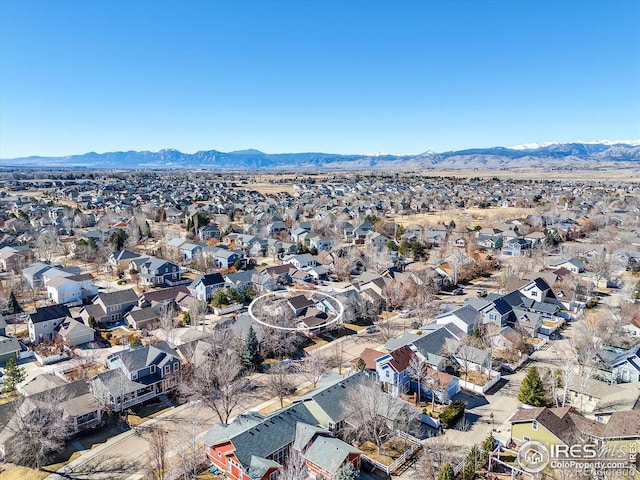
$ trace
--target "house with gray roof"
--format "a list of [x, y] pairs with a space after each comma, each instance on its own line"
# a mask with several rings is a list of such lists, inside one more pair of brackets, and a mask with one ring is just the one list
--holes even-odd
[[76, 433], [96, 427], [102, 422], [102, 407], [99, 401], [89, 390], [87, 383], [83, 379], [74, 382], [58, 385], [57, 382], [51, 384], [52, 388], [48, 388], [4, 404], [0, 406], [0, 459], [11, 459], [11, 447], [17, 431], [21, 431], [20, 422], [32, 415], [36, 415], [40, 409], [52, 402], [59, 404], [63, 419], [67, 422], [72, 433]]
[[346, 463], [351, 463], [359, 471], [361, 451], [333, 436], [331, 432], [319, 425], [318, 420], [306, 403], [298, 403], [267, 416], [254, 412], [239, 415], [230, 425], [218, 424], [207, 431], [203, 438], [206, 448], [206, 455], [213, 464], [225, 473], [226, 478], [234, 480], [246, 479], [265, 480], [276, 478], [292, 449], [300, 453], [305, 460], [309, 471], [316, 478], [332, 479]]
[[71, 316], [69, 309], [63, 305], [53, 305], [51, 306], [37, 308], [35, 312], [29, 314], [28, 324], [29, 336], [31, 342], [36, 343], [53, 340], [56, 334], [56, 329], [64, 319]]
[[92, 392], [114, 411], [120, 411], [147, 401], [174, 390], [180, 382], [181, 376], [181, 362], [176, 352], [164, 341], [154, 345], [127, 350], [110, 355], [107, 360], [108, 372], [99, 374], [91, 380]]
[[212, 273], [208, 274], [203, 274], [198, 276], [188, 287], [189, 290], [193, 296], [199, 300], [208, 302], [213, 296], [215, 292], [224, 288], [225, 286], [225, 280], [220, 273]]
[[30, 265], [22, 270], [22, 274], [29, 284], [33, 289], [38, 289], [42, 287], [44, 283], [42, 274], [53, 267], [52, 266], [42, 262], [37, 262]]
[[470, 335], [473, 331], [481, 322], [482, 316], [478, 310], [469, 305], [462, 305], [464, 306], [446, 312], [441, 314], [436, 317], [436, 324], [445, 325], [452, 323], [465, 333], [465, 334]]
[[91, 326], [91, 318], [99, 325], [121, 321], [126, 313], [138, 304], [138, 297], [133, 289], [127, 289], [106, 293], [101, 293], [94, 298], [92, 304], [84, 307], [80, 312], [80, 316], [87, 325]]
[[159, 285], [166, 284], [170, 286], [180, 282], [181, 278], [181, 271], [179, 265], [172, 262], [154, 257], [149, 257], [146, 261], [142, 262], [139, 267], [139, 273], [142, 285]]
[[0, 365], [5, 365], [8, 360], [12, 358], [17, 361], [19, 358], [19, 352], [21, 351], [21, 347], [19, 341], [12, 337], [8, 337], [0, 335]]
[[611, 369], [614, 377], [617, 381], [626, 383], [631, 382], [640, 382], [640, 346], [636, 346], [623, 352], [613, 359], [611, 363]]

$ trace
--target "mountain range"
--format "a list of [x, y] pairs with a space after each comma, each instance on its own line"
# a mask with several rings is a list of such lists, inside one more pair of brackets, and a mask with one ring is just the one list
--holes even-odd
[[184, 153], [169, 148], [158, 152], [135, 151], [100, 153], [91, 152], [86, 154], [61, 157], [41, 157], [37, 156], [0, 160], [0, 167], [53, 167], [107, 169], [177, 169], [182, 168], [236, 170], [248, 169], [301, 170], [430, 169], [434, 170], [478, 168], [483, 169], [528, 168], [532, 167], [585, 168], [629, 162], [640, 163], [640, 142], [618, 143], [610, 141], [600, 143], [572, 143], [530, 144], [507, 148], [501, 147], [471, 149], [438, 153], [430, 151], [413, 155], [369, 154], [292, 153], [268, 154], [254, 149], [228, 152], [214, 150]]

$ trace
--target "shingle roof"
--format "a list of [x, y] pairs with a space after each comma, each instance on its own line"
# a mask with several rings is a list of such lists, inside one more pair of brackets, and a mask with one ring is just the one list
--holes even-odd
[[212, 273], [210, 274], [204, 274], [197, 277], [190, 286], [195, 287], [198, 283], [202, 282], [204, 286], [208, 286], [222, 284], [224, 283], [224, 279], [220, 273]]
[[351, 453], [361, 453], [358, 449], [336, 438], [328, 436], [319, 436], [310, 446], [305, 453], [305, 458], [312, 463], [326, 471], [332, 474], [337, 473]]
[[177, 358], [177, 353], [165, 342], [161, 342], [154, 345], [122, 351], [111, 355], [109, 359], [117, 355], [130, 372], [139, 370], [151, 365], [162, 366], [168, 361], [173, 358]]
[[11, 353], [20, 352], [21, 348], [18, 340], [12, 337], [0, 336], [0, 355], [5, 355]]
[[312, 425], [318, 422], [304, 404], [296, 404], [275, 412], [267, 417], [261, 417], [256, 414], [249, 416], [240, 416], [230, 425], [224, 426], [220, 424], [213, 426], [204, 436], [203, 441], [208, 445], [212, 445], [229, 440], [234, 444], [236, 457], [245, 468], [250, 468], [252, 455], [265, 458], [294, 441], [298, 422], [307, 423]]
[[108, 293], [102, 293], [97, 296], [102, 302], [105, 306], [122, 304], [126, 303], [137, 302], [138, 297], [133, 289], [128, 289], [124, 290], [116, 291]]
[[55, 319], [63, 318], [71, 315], [69, 309], [64, 305], [53, 305], [51, 306], [38, 308], [35, 312], [30, 314], [30, 319], [32, 323], [39, 323]]
[[629, 437], [636, 438], [640, 438], [640, 410], [634, 410], [630, 411], [618, 411], [613, 413], [601, 433], [601, 438], [624, 438]]

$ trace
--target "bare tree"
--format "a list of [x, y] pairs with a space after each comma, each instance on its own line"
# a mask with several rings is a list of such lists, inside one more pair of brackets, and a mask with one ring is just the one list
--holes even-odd
[[302, 453], [292, 447], [290, 447], [288, 454], [280, 474], [278, 477], [279, 480], [307, 480], [309, 477], [309, 471], [304, 457]]
[[395, 424], [404, 423], [405, 418], [413, 416], [415, 412], [408, 409], [411, 405], [398, 398], [383, 392], [374, 385], [360, 384], [349, 390], [343, 403], [347, 420], [343, 429], [343, 433], [347, 439], [361, 443], [369, 440], [376, 445], [379, 454], [384, 442], [393, 435]]
[[417, 382], [417, 396], [416, 403], [419, 404], [421, 403], [421, 398], [422, 388], [428, 375], [428, 367], [426, 363], [422, 361], [415, 355], [409, 366], [412, 378]]
[[176, 324], [176, 314], [174, 306], [172, 302], [170, 302], [162, 306], [161, 310], [158, 316], [159, 323], [164, 336], [164, 340], [169, 343], [173, 343], [173, 332], [175, 328]]
[[72, 433], [72, 425], [64, 415], [64, 395], [62, 389], [55, 389], [47, 393], [46, 400], [35, 396], [13, 402], [14, 408], [12, 417], [6, 428], [11, 432], [12, 440], [8, 444], [6, 459], [17, 464], [40, 468], [57, 453], [62, 449]]
[[389, 320], [385, 320], [379, 322], [376, 324], [378, 328], [380, 337], [385, 344], [389, 339], [394, 338], [396, 334], [396, 330], [394, 324]]
[[246, 400], [249, 387], [248, 379], [240, 376], [242, 369], [242, 365], [236, 352], [225, 349], [211, 354], [202, 364], [195, 368], [192, 375], [183, 383], [182, 388], [183, 393], [190, 397], [201, 401], [215, 413], [221, 423], [227, 424], [234, 410]]
[[302, 359], [301, 363], [299, 365], [299, 369], [305, 379], [311, 383], [315, 389], [321, 377], [327, 371], [329, 364], [327, 359], [316, 352], [312, 352]]
[[282, 365], [276, 365], [271, 368], [266, 376], [266, 386], [269, 393], [279, 399], [281, 408], [284, 407], [284, 399], [293, 387], [291, 376], [289, 369]]
[[163, 480], [167, 472], [169, 448], [169, 436], [167, 431], [163, 429], [150, 427], [145, 431], [149, 447], [149, 451], [147, 457], [147, 461], [151, 471], [152, 475], [155, 480]]
[[445, 437], [441, 436], [437, 436], [428, 440], [423, 449], [414, 466], [418, 474], [418, 478], [425, 480], [438, 480], [439, 471], [445, 464], [453, 462], [455, 449], [454, 446], [445, 442]]
[[198, 414], [198, 408], [192, 408], [188, 422], [182, 422], [182, 427], [177, 436], [178, 448], [180, 453], [179, 458], [180, 467], [182, 471], [183, 480], [190, 480], [196, 478], [199, 472], [200, 463], [199, 458], [202, 451], [202, 447], [199, 438], [200, 431], [202, 427]]
[[37, 237], [35, 249], [41, 259], [50, 264], [53, 256], [58, 252], [59, 240], [58, 235], [54, 227], [48, 227], [40, 232]]

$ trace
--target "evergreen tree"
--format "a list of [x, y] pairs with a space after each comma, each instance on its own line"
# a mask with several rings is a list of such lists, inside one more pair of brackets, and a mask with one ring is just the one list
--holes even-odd
[[360, 472], [354, 467], [352, 463], [348, 463], [339, 470], [337, 476], [337, 480], [358, 480], [360, 477]]
[[442, 467], [438, 475], [438, 480], [453, 480], [455, 479], [455, 475], [454, 470], [451, 464], [449, 463], [445, 463]]
[[11, 291], [6, 307], [5, 314], [10, 315], [21, 313], [23, 312], [23, 310], [18, 302], [14, 291]]
[[18, 367], [15, 359], [13, 357], [7, 361], [5, 371], [4, 378], [4, 382], [3, 393], [9, 393], [13, 391], [18, 383], [22, 382], [26, 377], [26, 370], [22, 367]]
[[356, 363], [356, 368], [360, 371], [362, 371], [366, 370], [366, 365], [365, 361], [361, 358], [359, 358], [357, 364]]
[[250, 327], [248, 334], [243, 345], [241, 360], [244, 367], [248, 369], [259, 369], [262, 363], [262, 358], [259, 351], [259, 343], [253, 327]]
[[116, 229], [111, 235], [109, 240], [113, 247], [118, 251], [122, 250], [128, 238], [128, 234], [122, 229]]
[[523, 380], [518, 396], [518, 400], [523, 403], [537, 407], [546, 406], [546, 392], [538, 371], [536, 367], [532, 366], [527, 372]]
[[477, 470], [483, 468], [482, 455], [480, 450], [477, 445], [474, 445], [469, 453], [466, 458], [462, 471], [462, 480], [472, 480], [475, 478], [475, 474]]

